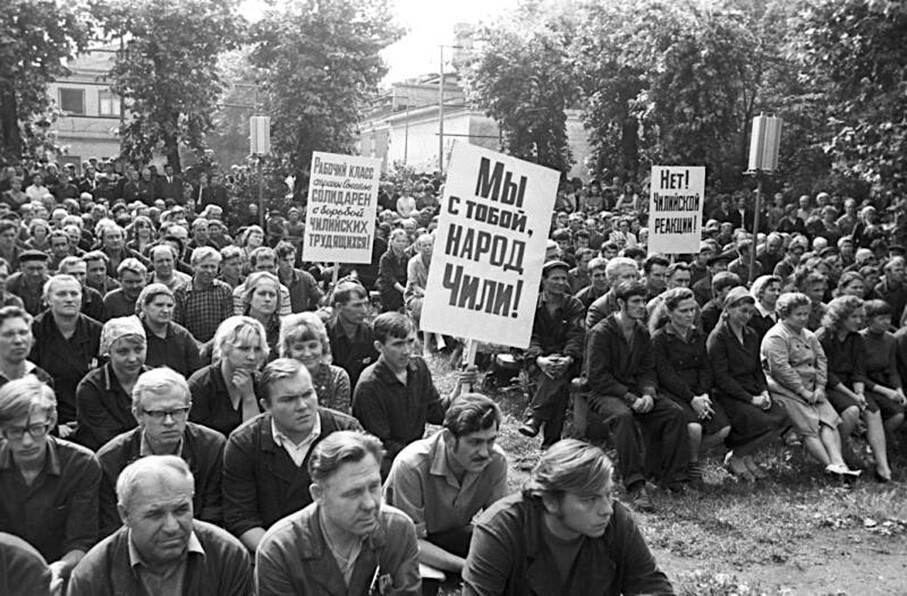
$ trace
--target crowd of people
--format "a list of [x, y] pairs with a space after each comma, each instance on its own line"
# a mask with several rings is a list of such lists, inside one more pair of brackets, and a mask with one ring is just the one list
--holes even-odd
[[[907, 300], [904, 253], [875, 207], [822, 194], [794, 202], [781, 194], [762, 215], [767, 228], [754, 236], [748, 201], [715, 200], [697, 255], [648, 254], [643, 201], [634, 185], [564, 182], [558, 192], [529, 349], [518, 355], [535, 387], [520, 433], [542, 437], [540, 459], [522, 490], [508, 496], [508, 457], [496, 444], [503, 418], [496, 401], [471, 389], [476, 371], [460, 371], [451, 394], [442, 396], [424, 357], [458, 342], [419, 329], [443, 179], [438, 173], [382, 186], [372, 263], [353, 267], [301, 262], [305, 206], [267, 215], [267, 225], [225, 226], [230, 174], [214, 169], [188, 185], [170, 168], [126, 167], [90, 159], [81, 174], [52, 164], [8, 166], [0, 176], [0, 563], [0, 592], [12, 594], [435, 594], [442, 583], [461, 585], [465, 594], [672, 593], [671, 583], [656, 564], [629, 509], [615, 499], [615, 481], [623, 482], [630, 506], [650, 512], [652, 483], [675, 493], [706, 491], [701, 461], [712, 448], [726, 448], [725, 465], [741, 482], [758, 482], [772, 472], [759, 462], [759, 451], [776, 440], [802, 444], [829, 476], [853, 482], [866, 467], [880, 483], [893, 480], [889, 455], [903, 439], [907, 334], [901, 331]], [[863, 433], [872, 452], [871, 463], [857, 446]], [[616, 462], [606, 457], [602, 444], [615, 448]], [[571, 438], [562, 437], [572, 412]]]

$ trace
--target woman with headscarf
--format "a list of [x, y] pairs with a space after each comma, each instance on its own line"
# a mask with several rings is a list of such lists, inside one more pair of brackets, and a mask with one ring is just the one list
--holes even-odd
[[280, 357], [293, 358], [304, 364], [310, 375], [318, 397], [319, 405], [348, 414], [351, 412], [351, 386], [349, 374], [342, 368], [331, 364], [331, 345], [325, 325], [315, 313], [308, 312], [286, 316], [281, 323], [279, 345]]
[[117, 435], [137, 427], [137, 422], [132, 412], [132, 389], [140, 374], [150, 369], [145, 366], [147, 343], [144, 328], [137, 317], [130, 316], [111, 319], [105, 323], [101, 333], [99, 355], [109, 359], [106, 364], [89, 372], [82, 380], [76, 389], [77, 415], [78, 428], [75, 437], [76, 441], [95, 451]]

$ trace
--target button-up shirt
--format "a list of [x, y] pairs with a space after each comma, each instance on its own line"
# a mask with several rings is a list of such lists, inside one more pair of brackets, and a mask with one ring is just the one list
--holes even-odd
[[320, 417], [316, 414], [312, 430], [306, 438], [298, 444], [293, 442], [290, 438], [279, 430], [276, 425], [273, 418], [271, 420], [271, 430], [274, 443], [284, 448], [296, 466], [298, 467], [302, 466], [309, 451], [313, 445], [321, 435], [321, 424]]
[[184, 327], [200, 342], [206, 342], [212, 339], [221, 322], [233, 315], [233, 293], [228, 284], [215, 279], [210, 286], [200, 287], [194, 279], [191, 284], [179, 287], [174, 291], [175, 305], [173, 320]]

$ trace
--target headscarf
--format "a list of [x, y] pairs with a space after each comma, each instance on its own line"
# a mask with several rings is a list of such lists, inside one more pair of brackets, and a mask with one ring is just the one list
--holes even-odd
[[143, 325], [136, 316], [129, 316], [111, 319], [104, 324], [101, 334], [99, 356], [107, 356], [113, 344], [118, 340], [128, 336], [138, 336], [144, 342], [146, 342], [146, 336]]

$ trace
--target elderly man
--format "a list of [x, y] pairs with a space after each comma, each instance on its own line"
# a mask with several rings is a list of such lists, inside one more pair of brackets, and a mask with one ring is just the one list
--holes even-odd
[[106, 294], [103, 301], [103, 317], [105, 322], [110, 319], [134, 315], [136, 311], [136, 302], [147, 281], [147, 269], [143, 263], [137, 259], [131, 257], [122, 260], [117, 268], [117, 272], [121, 287]]
[[137, 428], [118, 435], [99, 449], [97, 455], [103, 472], [100, 489], [100, 536], [108, 536], [120, 527], [121, 521], [118, 513], [115, 490], [117, 479], [126, 466], [137, 459], [151, 455], [176, 455], [187, 461], [194, 478], [193, 510], [197, 519], [220, 525], [223, 519], [221, 490], [222, 464], [225, 439], [220, 433], [187, 421], [191, 403], [190, 390], [185, 378], [169, 368], [158, 368], [144, 373], [138, 379], [132, 391], [132, 412], [138, 423]]
[[498, 501], [480, 519], [475, 530], [463, 575], [466, 595], [506, 594], [515, 596], [525, 594], [673, 594], [673, 589], [664, 573], [660, 570], [630, 512], [615, 499], [611, 462], [599, 447], [568, 438], [556, 444], [541, 457], [522, 492]]
[[0, 389], [0, 432], [5, 440], [0, 443], [0, 531], [16, 535], [33, 545], [51, 565], [54, 585], [62, 582], [97, 539], [98, 525], [98, 491], [100, 468], [94, 455], [85, 448], [48, 435], [56, 423], [56, 401], [53, 391], [34, 377], [30, 376], [7, 383]]
[[206, 342], [212, 339], [221, 322], [233, 315], [233, 304], [232, 291], [229, 285], [216, 279], [221, 258], [220, 252], [210, 247], [202, 247], [192, 251], [191, 264], [194, 272], [192, 283], [178, 288], [174, 294], [175, 302], [174, 321], [187, 329], [198, 342]]
[[417, 541], [412, 521], [398, 509], [382, 504], [380, 466], [383, 453], [380, 440], [364, 433], [343, 431], [332, 434], [317, 446], [309, 464], [312, 481], [311, 492], [314, 503], [276, 523], [264, 537], [256, 555], [255, 588], [259, 596], [294, 594], [317, 594], [327, 596], [368, 593], [373, 585], [379, 593], [415, 596], [420, 594]]
[[265, 532], [273, 523], [311, 503], [307, 465], [314, 447], [333, 432], [360, 428], [358, 422], [349, 416], [320, 406], [308, 369], [297, 360], [282, 358], [267, 364], [260, 379], [261, 405], [265, 411], [231, 433], [225, 450], [223, 487], [225, 524], [251, 552], [255, 551]]
[[192, 279], [189, 275], [176, 270], [175, 265], [178, 259], [178, 254], [176, 250], [168, 244], [161, 244], [151, 248], [149, 254], [154, 269], [149, 283], [160, 283], [173, 290], [181, 286], [191, 283]]
[[457, 575], [462, 572], [473, 531], [472, 520], [476, 513], [487, 508], [506, 494], [507, 462], [504, 452], [495, 445], [501, 421], [501, 411], [492, 399], [478, 394], [464, 394], [455, 400], [446, 413], [443, 429], [432, 436], [412, 443], [402, 450], [395, 460], [384, 487], [384, 496], [387, 503], [399, 508], [411, 518], [416, 526], [420, 562]]
[[193, 502], [194, 479], [186, 461], [174, 455], [153, 455], [139, 459], [125, 468], [117, 480], [118, 510], [125, 526], [91, 549], [73, 573], [67, 592], [69, 596], [93, 596], [101, 594], [183, 594], [221, 596], [246, 596], [252, 592], [250, 559], [242, 545], [225, 531], [209, 523], [194, 519]]
[[616, 257], [609, 260], [606, 267], [606, 275], [610, 290], [592, 303], [587, 310], [585, 322], [586, 329], [591, 329], [601, 320], [619, 310], [619, 306], [616, 299], [615, 289], [619, 283], [626, 281], [636, 281], [639, 277], [639, 269], [636, 261], [627, 257]]
[[69, 256], [60, 261], [58, 272], [60, 274], [71, 275], [79, 281], [82, 286], [81, 312], [91, 318], [100, 322], [103, 318], [103, 295], [95, 289], [86, 285], [87, 269], [87, 265], [84, 259], [78, 256]]

